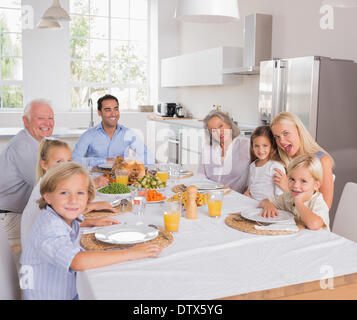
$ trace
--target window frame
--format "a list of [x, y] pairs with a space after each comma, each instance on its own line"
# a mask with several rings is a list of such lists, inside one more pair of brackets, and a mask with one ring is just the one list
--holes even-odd
[[[24, 62], [23, 55], [19, 56], [8, 55], [4, 55], [1, 51], [1, 45], [0, 48], [0, 62], [2, 58], [12, 58], [21, 59], [21, 66], [22, 80], [11, 80], [2, 78], [2, 64], [0, 63], [0, 113], [18, 112], [22, 112], [24, 108], [24, 104], [23, 97], [24, 92], [23, 71], [23, 64]], [[16, 86], [21, 87], [22, 93], [22, 105], [15, 107], [3, 107], [3, 86]], [[18, 32], [10, 30], [4, 32], [0, 31], [0, 38], [4, 34], [9, 34], [20, 35], [21, 39], [21, 52], [22, 54], [23, 38], [23, 30], [21, 27], [21, 32]], [[13, 10], [20, 11], [22, 14], [22, 5], [20, 2], [20, 7], [10, 7], [12, 6], [6, 7], [0, 4], [0, 9]]]
[[[149, 104], [151, 95], [150, 80], [150, 63], [151, 65], [150, 56], [150, 29], [151, 25], [150, 16], [150, 12], [151, 0], [146, 0], [147, 6], [146, 19], [132, 19], [130, 16], [130, 3], [129, 6], [129, 19], [125, 19], [129, 21], [129, 39], [126, 40], [112, 39], [111, 26], [111, 19], [121, 19], [117, 17], [112, 17], [111, 8], [112, 1], [117, 1], [115, 0], [108, 0], [108, 16], [98, 15], [94, 15], [90, 13], [90, 4], [91, 0], [88, 0], [88, 14], [83, 15], [83, 14], [69, 12], [70, 16], [83, 16], [88, 17], [89, 22], [88, 29], [88, 37], [80, 37], [76, 36], [72, 37], [71, 28], [69, 28], [69, 41], [75, 38], [80, 39], [86, 39], [89, 44], [91, 40], [104, 40], [108, 41], [108, 60], [104, 60], [103, 62], [108, 63], [108, 75], [107, 82], [75, 81], [71, 80], [72, 74], [70, 69], [70, 80], [69, 78], [70, 90], [69, 94], [71, 98], [72, 88], [76, 87], [95, 88], [108, 88], [108, 94], [112, 94], [112, 89], [145, 89], [147, 92], [147, 100], [144, 104]], [[113, 40], [127, 42], [128, 44], [133, 43], [146, 43], [146, 74], [147, 76], [145, 84], [123, 83], [116, 83], [112, 81], [112, 66], [117, 62], [112, 60], [111, 52]], [[96, 18], [108, 18], [108, 37], [105, 38], [91, 37], [91, 30], [90, 19], [91, 17]], [[146, 21], [147, 25], [146, 36], [146, 41], [136, 41], [130, 40], [130, 21], [134, 21]], [[78, 59], [70, 57], [70, 64], [73, 61], [80, 61], [89, 63], [89, 67], [93, 61], [90, 54], [90, 47], [89, 45], [88, 59]], [[82, 112], [89, 110], [85, 107], [72, 107], [72, 102], [68, 110], [71, 112]], [[120, 110], [125, 112], [126, 111], [132, 112], [139, 111], [138, 107], [134, 108], [122, 108], [121, 106]], [[128, 104], [130, 107], [131, 95], [129, 90]], [[90, 97], [92, 92], [91, 91], [89, 95]]]

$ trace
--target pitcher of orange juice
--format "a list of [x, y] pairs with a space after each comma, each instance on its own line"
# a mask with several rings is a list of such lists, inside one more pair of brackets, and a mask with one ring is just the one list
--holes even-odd
[[217, 218], [221, 216], [222, 205], [223, 203], [224, 190], [213, 190], [208, 192], [208, 206], [209, 216]]
[[166, 230], [170, 232], [177, 232], [179, 228], [179, 224], [180, 220], [182, 205], [180, 200], [176, 201], [165, 202], [164, 206], [164, 225]]

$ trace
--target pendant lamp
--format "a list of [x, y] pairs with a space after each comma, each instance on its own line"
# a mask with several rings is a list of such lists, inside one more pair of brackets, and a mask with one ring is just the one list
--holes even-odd
[[42, 29], [56, 28], [60, 28], [62, 27], [60, 23], [59, 22], [55, 20], [51, 20], [41, 19], [39, 23], [37, 24], [37, 28]]
[[175, 12], [175, 18], [180, 21], [191, 22], [216, 23], [221, 22], [237, 22], [239, 19], [239, 15], [238, 0], [178, 0], [178, 5]]
[[46, 10], [42, 17], [42, 19], [49, 20], [54, 20], [67, 21], [71, 20], [69, 15], [61, 6], [59, 2], [59, 0], [53, 0], [53, 3], [51, 7]]

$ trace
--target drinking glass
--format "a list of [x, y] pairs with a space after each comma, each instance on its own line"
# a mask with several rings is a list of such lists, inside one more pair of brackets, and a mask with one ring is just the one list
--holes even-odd
[[178, 164], [172, 163], [169, 165], [170, 171], [170, 176], [169, 174], [170, 179], [174, 185], [175, 185], [179, 184], [179, 180], [181, 168], [181, 164]]
[[156, 175], [160, 180], [166, 184], [168, 179], [169, 171], [169, 166], [166, 164], [159, 164], [157, 169], [157, 173]]
[[213, 190], [208, 192], [208, 206], [209, 216], [212, 217], [217, 218], [221, 216], [222, 205], [223, 203], [224, 190]]
[[177, 232], [179, 229], [179, 225], [181, 213], [182, 205], [181, 206], [181, 201], [167, 201], [164, 205], [164, 214], [163, 212], [164, 220], [164, 225], [166, 230], [172, 233]]
[[144, 215], [145, 209], [146, 204], [147, 190], [142, 190], [138, 188], [132, 188], [131, 191], [131, 198], [132, 208], [132, 212], [137, 215], [142, 216]]
[[121, 169], [119, 170], [115, 170], [116, 180], [116, 182], [127, 186], [128, 182], [129, 171], [125, 169]]

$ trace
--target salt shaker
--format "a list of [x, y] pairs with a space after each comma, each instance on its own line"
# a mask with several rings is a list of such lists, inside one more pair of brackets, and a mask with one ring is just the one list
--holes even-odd
[[196, 219], [197, 217], [197, 206], [196, 201], [197, 193], [198, 191], [196, 186], [189, 186], [187, 189], [187, 198], [186, 217], [188, 219]]

